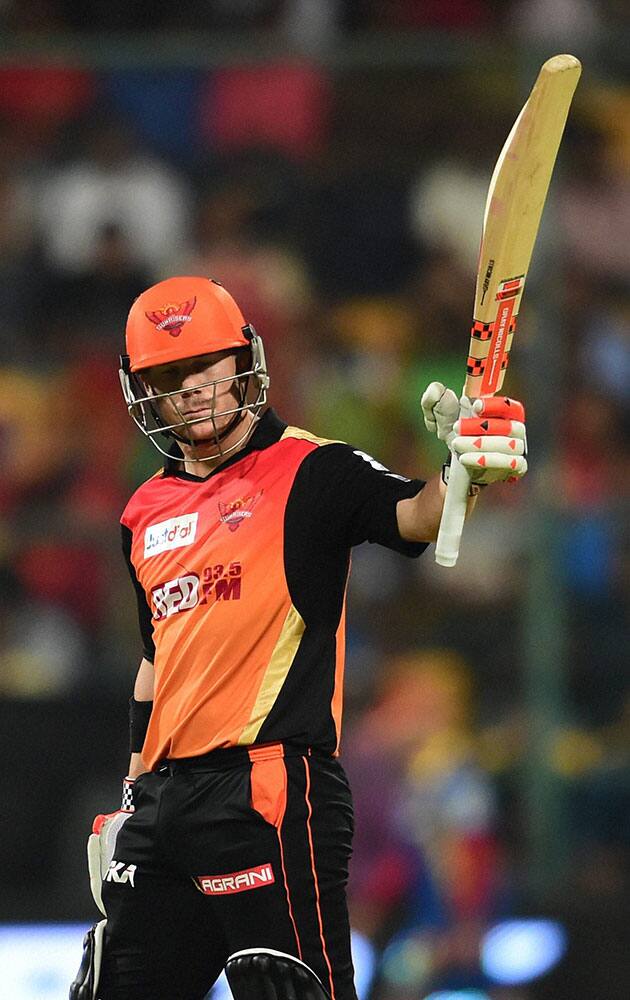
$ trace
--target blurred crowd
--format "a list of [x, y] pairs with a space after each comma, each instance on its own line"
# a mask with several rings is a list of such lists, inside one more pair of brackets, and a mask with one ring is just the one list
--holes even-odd
[[[418, 396], [434, 377], [460, 389], [470, 318], [480, 224], [489, 174], [531, 78], [484, 69], [373, 66], [335, 71], [305, 57], [203, 71], [190, 68], [91, 70], [56, 64], [0, 63], [0, 453], [0, 699], [6, 703], [106, 704], [127, 698], [141, 650], [132, 593], [119, 547], [118, 519], [129, 493], [160, 464], [127, 417], [116, 375], [128, 307], [145, 286], [171, 273], [210, 275], [224, 282], [265, 341], [272, 378], [271, 402], [287, 421], [353, 444], [405, 475], [430, 475], [440, 468], [443, 452], [421, 427]], [[384, 951], [378, 995], [386, 1000], [419, 1000], [423, 990], [472, 981], [481, 928], [527, 904], [519, 782], [527, 755], [523, 611], [535, 538], [532, 511], [541, 510], [557, 528], [548, 557], [563, 604], [562, 718], [550, 766], [563, 796], [569, 865], [548, 904], [569, 918], [562, 896], [568, 884], [586, 912], [617, 912], [629, 889], [622, 859], [629, 846], [628, 540], [630, 473], [630, 87], [587, 66], [567, 135], [506, 385], [532, 411], [531, 474], [521, 487], [493, 487], [468, 526], [458, 569], [437, 571], [430, 552], [415, 564], [367, 545], [355, 551], [349, 616], [345, 761], [355, 790], [358, 836], [350, 892], [353, 923]], [[542, 4], [370, 2], [182, 2], [177, 5], [177, 27], [312, 26], [319, 32], [392, 27], [483, 30], [498, 10], [524, 38], [543, 31]], [[172, 5], [93, 3], [38, 2], [0, 4], [0, 17], [12, 30], [175, 27]], [[624, 4], [555, 1], [556, 29], [570, 9], [575, 37], [623, 22]]]
[[517, 37], [535, 41], [548, 40], [551, 35], [568, 36], [590, 45], [609, 29], [615, 30], [627, 24], [628, 12], [624, 0], [181, 0], [177, 5], [143, 0], [130, 4], [122, 0], [85, 0], [81, 4], [68, 0], [2, 0], [0, 16], [10, 31], [111, 31], [140, 32], [148, 30], [241, 32], [254, 31], [276, 33], [286, 41], [327, 44], [342, 35], [365, 31], [389, 32], [446, 29], [450, 31], [484, 32], [495, 27], [507, 28]]

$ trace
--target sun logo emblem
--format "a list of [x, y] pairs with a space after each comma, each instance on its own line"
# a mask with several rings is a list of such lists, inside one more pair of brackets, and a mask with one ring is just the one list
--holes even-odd
[[196, 297], [179, 304], [166, 304], [161, 309], [148, 312], [145, 313], [146, 317], [155, 324], [157, 331], [167, 330], [170, 336], [175, 337], [179, 336], [185, 323], [191, 322], [191, 314], [196, 304]]
[[252, 517], [252, 512], [262, 495], [263, 489], [256, 494], [243, 497], [231, 502], [226, 503], [222, 501], [218, 501], [218, 505], [220, 516], [220, 521], [227, 524], [230, 531], [233, 532], [246, 520]]

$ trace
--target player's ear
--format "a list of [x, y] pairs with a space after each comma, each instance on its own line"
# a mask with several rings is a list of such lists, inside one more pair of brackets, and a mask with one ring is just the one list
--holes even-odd
[[244, 347], [236, 349], [235, 353], [236, 365], [236, 374], [240, 375], [251, 369], [251, 351], [249, 347]]
[[147, 377], [142, 373], [137, 374], [138, 381], [145, 391], [147, 396], [152, 396], [157, 394], [156, 390]]

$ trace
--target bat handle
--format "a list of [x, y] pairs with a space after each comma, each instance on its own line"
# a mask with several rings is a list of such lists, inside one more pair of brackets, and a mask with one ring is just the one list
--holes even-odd
[[[453, 567], [457, 561], [468, 501], [468, 493], [470, 482], [469, 474], [461, 464], [456, 454], [451, 452], [451, 463], [447, 487], [436, 544], [435, 555], [435, 562], [442, 566]], [[463, 396], [460, 412], [460, 418], [469, 416], [471, 412], [471, 402]]]

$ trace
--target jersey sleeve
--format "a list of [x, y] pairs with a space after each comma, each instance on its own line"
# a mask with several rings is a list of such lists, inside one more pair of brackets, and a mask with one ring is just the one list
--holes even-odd
[[142, 641], [143, 657], [153, 663], [155, 656], [155, 647], [153, 635], [152, 613], [147, 601], [145, 592], [138, 579], [131, 559], [132, 531], [123, 523], [121, 527], [123, 552], [134, 588], [136, 595], [139, 625]]
[[335, 443], [322, 446], [310, 454], [300, 470], [301, 483], [295, 482], [309, 508], [309, 520], [317, 525], [322, 537], [329, 538], [332, 542], [350, 547], [367, 541], [380, 544], [404, 555], [416, 557], [424, 552], [429, 543], [408, 542], [401, 537], [398, 528], [396, 509], [398, 501], [416, 496], [426, 483], [420, 479], [410, 479], [393, 473], [369, 455], [346, 444]]

